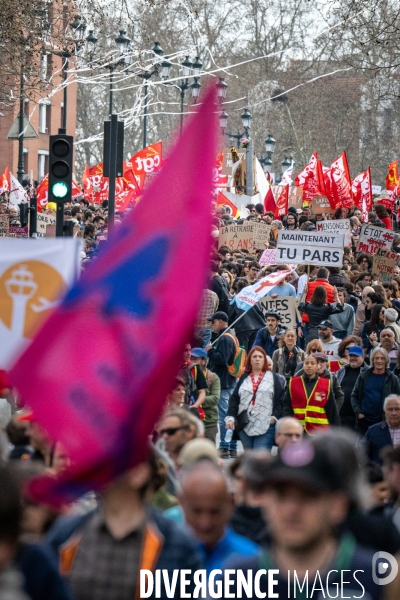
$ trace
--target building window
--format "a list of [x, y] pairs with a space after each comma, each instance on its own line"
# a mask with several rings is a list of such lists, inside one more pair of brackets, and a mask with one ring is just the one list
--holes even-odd
[[51, 104], [48, 100], [44, 100], [39, 102], [39, 133], [50, 133], [51, 121]]
[[39, 150], [38, 157], [38, 178], [40, 182], [48, 172], [49, 164], [49, 152], [46, 150]]
[[45, 53], [46, 54], [41, 54], [40, 61], [40, 80], [44, 83], [47, 79], [48, 58], [48, 55]]

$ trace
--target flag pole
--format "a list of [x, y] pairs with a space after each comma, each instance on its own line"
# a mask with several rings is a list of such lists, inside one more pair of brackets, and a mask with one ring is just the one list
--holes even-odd
[[228, 331], [233, 328], [236, 323], [240, 320], [247, 314], [248, 314], [250, 310], [256, 306], [256, 304], [255, 304], [248, 310], [243, 312], [228, 328], [224, 330], [224, 332], [217, 337], [211, 344], [212, 347], [217, 341], [218, 341], [220, 337], [226, 333]]

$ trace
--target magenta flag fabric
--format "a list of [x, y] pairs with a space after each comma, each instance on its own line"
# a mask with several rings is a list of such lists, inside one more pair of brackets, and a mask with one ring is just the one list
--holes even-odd
[[52, 439], [62, 442], [72, 461], [72, 470], [55, 482], [53, 478], [43, 477], [31, 483], [31, 493], [39, 500], [56, 505], [73, 499], [90, 489], [100, 490], [119, 475], [142, 460], [146, 454], [148, 437], [162, 410], [181, 363], [184, 344], [190, 340], [207, 278], [211, 241], [211, 215], [212, 181], [216, 150], [217, 126], [214, 91], [210, 90], [195, 115], [191, 117], [181, 136], [176, 142], [165, 165], [144, 194], [135, 210], [129, 213], [111, 236], [107, 245], [45, 324], [11, 371], [11, 381]]

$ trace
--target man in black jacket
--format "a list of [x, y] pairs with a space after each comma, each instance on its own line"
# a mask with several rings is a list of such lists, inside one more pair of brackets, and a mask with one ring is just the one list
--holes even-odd
[[400, 396], [391, 393], [384, 401], [383, 408], [385, 416], [385, 420], [369, 427], [363, 439], [365, 445], [365, 449], [368, 460], [372, 462], [383, 464], [381, 454], [381, 450], [388, 446], [396, 447], [400, 445]]
[[221, 382], [221, 392], [220, 399], [218, 403], [218, 418], [220, 437], [220, 453], [222, 458], [237, 457], [237, 442], [232, 440], [229, 444], [225, 440], [225, 419], [227, 412], [230, 397], [236, 385], [236, 378], [229, 374], [227, 367], [233, 363], [235, 352], [235, 343], [231, 334], [224, 333], [228, 326], [229, 317], [224, 311], [218, 311], [208, 318], [213, 332], [220, 335], [213, 347], [210, 343], [205, 349], [207, 352], [209, 360], [209, 367], [211, 371], [217, 374]]
[[[240, 345], [246, 350], [247, 354], [254, 344], [254, 342], [258, 331], [266, 325], [263, 312], [258, 304], [256, 304], [250, 309], [246, 311], [238, 307], [235, 302], [230, 305], [229, 314], [230, 324], [237, 320], [244, 312], [244, 316], [239, 320], [235, 326], [235, 333]], [[237, 293], [241, 291], [244, 287], [248, 286], [248, 282], [240, 279], [237, 283]]]
[[225, 281], [225, 279], [218, 274], [218, 263], [215, 261], [211, 261], [211, 277], [208, 288], [218, 295], [219, 303], [218, 307], [220, 311], [227, 313], [229, 312], [229, 308], [230, 300], [228, 290]]
[[336, 374], [338, 382], [344, 395], [344, 401], [339, 413], [340, 415], [341, 426], [355, 430], [356, 426], [356, 417], [351, 402], [351, 395], [359, 375], [367, 369], [367, 367], [364, 362], [364, 352], [361, 347], [356, 345], [350, 347], [348, 350], [349, 363], [340, 369]]
[[389, 357], [386, 351], [382, 347], [377, 347], [370, 353], [370, 361], [371, 367], [359, 375], [355, 386], [351, 396], [351, 403], [355, 414], [357, 418], [356, 426], [359, 433], [363, 436], [370, 426], [380, 422], [384, 419], [383, 404], [383, 399], [392, 394], [400, 395], [400, 386], [399, 379], [389, 369]]

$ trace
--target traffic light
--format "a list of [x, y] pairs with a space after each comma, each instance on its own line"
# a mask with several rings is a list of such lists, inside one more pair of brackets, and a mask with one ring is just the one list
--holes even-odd
[[48, 202], [55, 202], [61, 204], [71, 201], [72, 193], [73, 147], [73, 137], [65, 134], [50, 135], [49, 162], [49, 174], [48, 197]]

